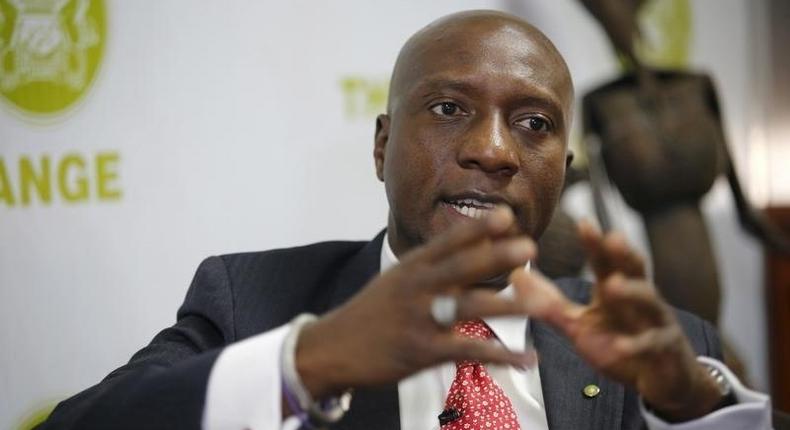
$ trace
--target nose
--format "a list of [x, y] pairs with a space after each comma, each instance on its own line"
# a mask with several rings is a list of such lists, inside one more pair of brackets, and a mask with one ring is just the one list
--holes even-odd
[[494, 116], [487, 118], [480, 118], [469, 131], [458, 152], [458, 164], [465, 169], [478, 169], [488, 174], [506, 177], [511, 177], [517, 173], [519, 168], [519, 161], [517, 149], [504, 120]]

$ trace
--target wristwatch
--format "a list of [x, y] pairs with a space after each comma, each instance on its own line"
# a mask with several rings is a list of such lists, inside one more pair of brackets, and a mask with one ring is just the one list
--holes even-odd
[[712, 409], [714, 411], [737, 403], [737, 399], [735, 396], [731, 385], [721, 370], [714, 366], [706, 363], [701, 363], [706, 369], [709, 374], [714, 381], [723, 399]]
[[285, 398], [291, 410], [306, 428], [318, 430], [324, 429], [340, 420], [349, 409], [352, 395], [351, 390], [347, 390], [338, 396], [316, 401], [312, 397], [302, 382], [296, 370], [295, 351], [299, 334], [304, 325], [318, 319], [315, 315], [305, 313], [297, 316], [291, 323], [291, 328], [284, 341], [281, 353], [282, 387]]
[[[713, 380], [721, 396], [719, 402], [714, 405], [707, 413], [711, 413], [718, 410], [738, 403], [738, 400], [734, 393], [732, 386], [723, 372], [715, 366], [704, 361], [698, 361], [698, 364], [703, 367]], [[661, 419], [673, 422], [677, 422], [669, 417], [668, 417], [653, 408], [648, 403], [643, 403], [644, 408]]]

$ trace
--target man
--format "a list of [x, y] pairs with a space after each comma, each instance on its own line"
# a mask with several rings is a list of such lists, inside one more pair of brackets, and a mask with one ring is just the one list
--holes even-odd
[[[698, 359], [697, 355], [719, 356], [718, 341], [709, 325], [692, 316], [669, 309], [645, 278], [643, 261], [617, 235], [602, 236], [586, 224], [580, 228], [597, 280], [592, 287], [577, 279], [555, 283], [523, 267], [537, 255], [533, 239], [542, 234], [557, 203], [570, 154], [567, 145], [574, 91], [566, 65], [550, 41], [531, 25], [503, 13], [478, 11], [455, 14], [438, 20], [414, 35], [402, 49], [393, 72], [387, 113], [377, 118], [374, 153], [377, 175], [385, 184], [390, 210], [387, 230], [369, 243], [333, 242], [298, 248], [209, 258], [200, 266], [174, 326], [164, 330], [129, 362], [97, 385], [60, 404], [44, 428], [280, 428], [338, 421], [333, 428], [354, 429], [491, 428], [526, 429], [637, 429], [646, 421], [655, 429], [683, 422], [684, 428], [768, 428], [768, 399], [745, 389], [716, 360]], [[534, 339], [537, 356], [527, 345]]]

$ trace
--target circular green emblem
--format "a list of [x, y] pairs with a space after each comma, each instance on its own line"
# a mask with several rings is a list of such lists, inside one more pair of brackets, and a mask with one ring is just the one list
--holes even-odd
[[28, 113], [49, 115], [58, 113], [70, 107], [87, 92], [96, 74], [103, 54], [106, 35], [105, 10], [103, 0], [0, 0], [0, 95], [14, 106]]

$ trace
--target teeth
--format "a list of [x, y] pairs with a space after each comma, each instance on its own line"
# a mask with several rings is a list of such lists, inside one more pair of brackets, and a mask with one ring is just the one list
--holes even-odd
[[[468, 203], [467, 204], [467, 200], [460, 201], [461, 204], [451, 204], [454, 210], [465, 216], [472, 218], [479, 219], [484, 217], [486, 213], [491, 209], [493, 209], [493, 205], [481, 207], [475, 207], [471, 205], [475, 203]], [[469, 204], [469, 206], [465, 205]]]
[[468, 206], [473, 206], [479, 208], [492, 209], [496, 206], [492, 203], [486, 202], [482, 202], [478, 200], [474, 199], [464, 199], [459, 202]]

